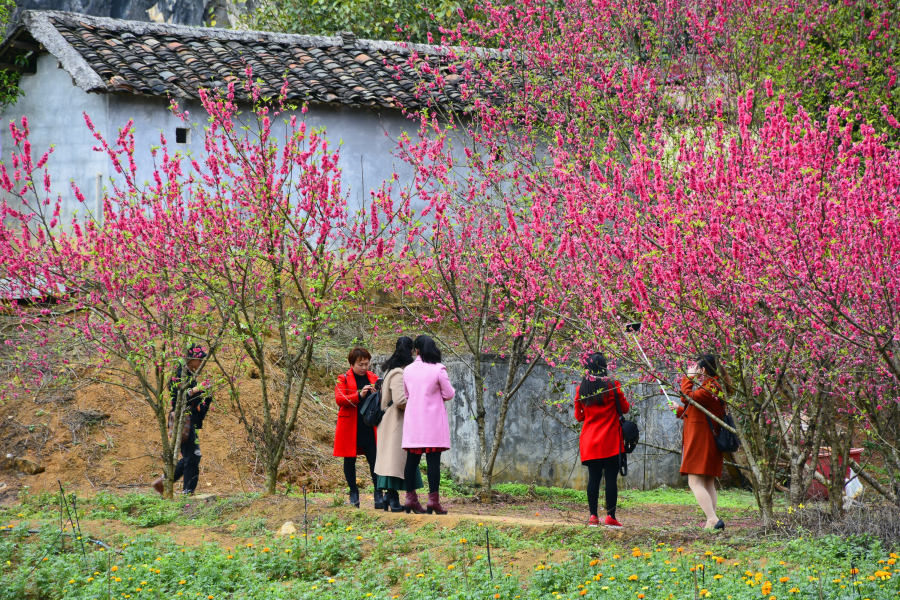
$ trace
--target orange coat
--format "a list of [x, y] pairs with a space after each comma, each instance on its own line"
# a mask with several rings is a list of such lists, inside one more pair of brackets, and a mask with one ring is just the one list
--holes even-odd
[[[712, 432], [706, 415], [687, 401], [688, 397], [717, 417], [723, 418], [725, 413], [724, 400], [720, 400], [721, 388], [716, 378], [710, 378], [700, 387], [695, 389], [694, 382], [685, 376], [681, 383], [681, 387], [683, 407], [678, 408], [676, 416], [684, 420], [682, 464], [680, 469], [681, 475], [691, 474], [721, 477], [723, 468], [723, 453], [716, 447]], [[717, 432], [720, 427], [713, 422]]]
[[[357, 420], [360, 401], [357, 392], [356, 381], [351, 368], [347, 373], [338, 376], [335, 392], [335, 400], [339, 407], [336, 429], [333, 455], [337, 457], [357, 457]], [[376, 374], [370, 371], [366, 373], [369, 382], [374, 384], [378, 378]]]

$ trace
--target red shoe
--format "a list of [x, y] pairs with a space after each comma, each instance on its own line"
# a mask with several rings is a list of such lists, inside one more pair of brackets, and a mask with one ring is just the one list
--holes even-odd
[[599, 526], [600, 524], [598, 517], [594, 515], [592, 515], [589, 520], [588, 522], [588, 526], [595, 527]]
[[609, 515], [607, 515], [604, 521], [604, 525], [611, 527], [621, 528], [624, 526], [614, 518]]
[[420, 504], [416, 492], [406, 492], [405, 506], [405, 513], [423, 514], [426, 513], [426, 508]]
[[433, 512], [439, 515], [447, 515], [447, 510], [442, 507], [440, 503], [439, 492], [429, 493], [429, 498], [426, 507], [427, 514], [431, 514]]

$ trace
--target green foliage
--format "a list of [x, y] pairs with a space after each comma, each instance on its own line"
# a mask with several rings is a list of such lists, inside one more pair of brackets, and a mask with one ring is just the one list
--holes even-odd
[[436, 43], [441, 38], [440, 27], [454, 27], [460, 19], [458, 11], [462, 10], [467, 18], [473, 16], [475, 3], [470, 0], [431, 0], [424, 2], [413, 0], [262, 0], [255, 12], [247, 17], [247, 25], [253, 29], [301, 34], [334, 35], [343, 31], [353, 32], [358, 38], [386, 40], [408, 40], [418, 43], [428, 43], [430, 33]]
[[[19, 87], [20, 73], [9, 70], [0, 70], [0, 114], [9, 106], [13, 104], [22, 93]], [[5, 38], [9, 25], [10, 21], [16, 8], [15, 0], [0, 0], [0, 27]], [[14, 59], [16, 65], [25, 65], [25, 60], [24, 56], [18, 56]]]
[[863, 534], [843, 538], [836, 535], [828, 535], [817, 538], [803, 537], [792, 540], [787, 544], [786, 555], [789, 559], [806, 562], [813, 564], [827, 565], [839, 568], [852, 562], [856, 563], [868, 560], [877, 560], [883, 552], [881, 541], [871, 536]]
[[[316, 515], [308, 540], [301, 533], [280, 538], [267, 533], [242, 542], [177, 544], [166, 534], [144, 533], [115, 541], [113, 553], [88, 544], [84, 558], [73, 537], [65, 538], [66, 550], [61, 549], [53, 494], [25, 497], [28, 503], [6, 507], [0, 517], [0, 600], [39, 598], [45, 600], [114, 598], [170, 598], [342, 600], [386, 599], [398, 595], [404, 599], [503, 600], [622, 600], [690, 598], [746, 600], [771, 597], [887, 600], [898, 596], [898, 578], [888, 577], [893, 557], [876, 541], [866, 537], [799, 539], [780, 547], [770, 544], [762, 548], [736, 549], [746, 542], [716, 536], [687, 549], [653, 541], [632, 541], [624, 548], [608, 538], [604, 529], [561, 527], [531, 535], [519, 528], [497, 528], [465, 520], [448, 529], [434, 521], [418, 529], [407, 527], [403, 519], [381, 522], [373, 512], [343, 510]], [[161, 502], [136, 494], [119, 497], [104, 493], [83, 503], [91, 516], [104, 515], [132, 524], [159, 512]], [[193, 511], [189, 502], [168, 502], [184, 513], [180, 522], [192, 526], [245, 507], [247, 498], [214, 501]], [[5, 519], [27, 513], [44, 515], [39, 535], [28, 535], [35, 521], [9, 526]], [[547, 558], [520, 568], [514, 558], [543, 548]], [[259, 532], [259, 517], [249, 516], [235, 523], [250, 523], [246, 530]], [[486, 548], [486, 531], [490, 530], [491, 563]]]
[[[776, 98], [782, 92], [790, 105], [797, 102], [823, 122], [827, 119], [830, 106], [841, 108], [884, 131], [893, 131], [884, 118], [882, 106], [891, 114], [896, 114], [900, 108], [897, 90], [897, 48], [900, 25], [897, 11], [880, 9], [876, 4], [862, 0], [848, 0], [842, 2], [801, 4], [794, 11], [772, 10], [769, 16], [771, 30], [778, 33], [774, 39], [761, 40], [756, 26], [741, 29], [745, 38], [738, 41], [735, 65], [740, 65], [742, 79], [750, 79], [763, 98], [763, 86], [766, 79], [772, 80]], [[767, 101], [757, 102], [756, 111], [761, 115]]]

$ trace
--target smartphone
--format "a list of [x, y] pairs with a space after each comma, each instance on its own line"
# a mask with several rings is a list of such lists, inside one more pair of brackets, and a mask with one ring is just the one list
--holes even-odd
[[377, 381], [373, 384], [375, 389], [375, 390], [380, 391], [382, 386], [383, 381], [383, 377], [376, 380]]

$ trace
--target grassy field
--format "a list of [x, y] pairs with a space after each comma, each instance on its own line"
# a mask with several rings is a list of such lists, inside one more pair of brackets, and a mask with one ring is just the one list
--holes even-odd
[[[574, 600], [584, 598], [653, 600], [658, 599], [886, 599], [900, 596], [900, 577], [892, 577], [898, 556], [871, 538], [769, 539], [750, 529], [718, 535], [695, 531], [680, 544], [677, 533], [629, 528], [621, 532], [555, 523], [518, 525], [458, 516], [440, 517], [393, 515], [339, 507], [341, 497], [311, 495], [305, 536], [303, 499], [292, 497], [261, 498], [253, 495], [169, 501], [142, 494], [115, 495], [102, 493], [77, 500], [78, 527], [60, 526], [59, 495], [22, 496], [18, 503], [0, 508], [0, 599], [47, 598], [99, 599], [128, 598], [230, 599], [234, 598], [349, 599], [446, 599]], [[691, 499], [682, 489], [625, 493], [622, 501], [637, 513], [644, 507], [678, 506]], [[721, 501], [736, 516], [749, 509], [747, 493], [726, 492]], [[537, 495], [552, 503], [579, 502], [578, 493], [538, 488]], [[297, 528], [293, 535], [275, 535], [282, 522], [291, 519]], [[515, 497], [528, 491], [511, 486], [500, 486], [502, 493]]]

